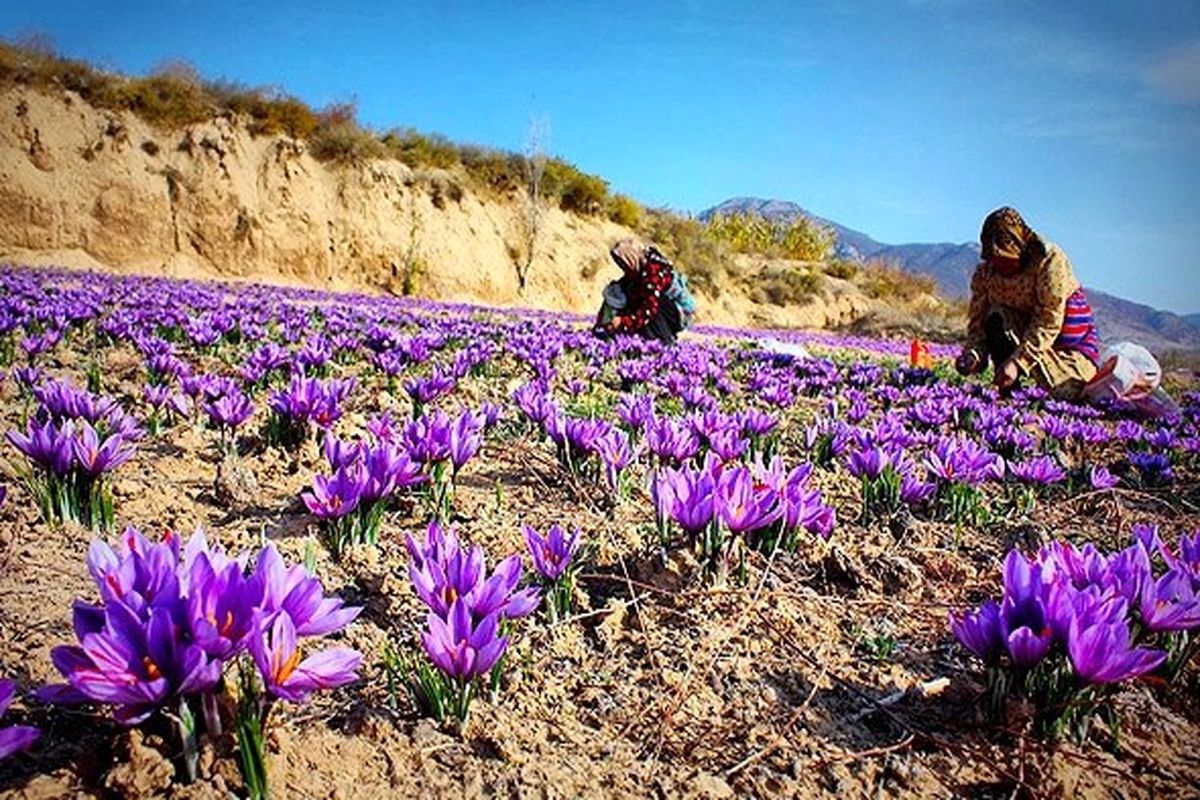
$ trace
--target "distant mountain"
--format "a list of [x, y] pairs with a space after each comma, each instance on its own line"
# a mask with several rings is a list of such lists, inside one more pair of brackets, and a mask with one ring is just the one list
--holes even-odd
[[[894, 245], [881, 243], [870, 236], [813, 213], [790, 201], [740, 197], [730, 199], [699, 214], [700, 219], [705, 220], [714, 215], [738, 213], [755, 213], [771, 219], [790, 220], [802, 216], [831, 228], [836, 235], [835, 252], [839, 258], [857, 261], [880, 260], [895, 264], [903, 269], [933, 277], [944, 295], [959, 298], [968, 296], [971, 277], [980, 258], [979, 243], [915, 243]], [[1157, 352], [1182, 349], [1191, 351], [1200, 350], [1200, 313], [1179, 315], [1127, 300], [1093, 289], [1087, 289], [1089, 300], [1094, 308], [1102, 337], [1111, 341], [1130, 339]]]

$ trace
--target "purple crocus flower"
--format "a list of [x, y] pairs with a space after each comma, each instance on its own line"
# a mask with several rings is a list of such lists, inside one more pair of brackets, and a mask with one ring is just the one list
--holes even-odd
[[246, 639], [257, 630], [255, 603], [261, 600], [261, 587], [257, 587], [247, 579], [239, 562], [227, 559], [211, 559], [207, 552], [200, 552], [194, 559], [188, 574], [189, 591], [187, 597], [188, 616], [196, 643], [215, 659], [228, 660], [244, 647]]
[[25, 435], [16, 430], [9, 430], [6, 435], [10, 443], [20, 451], [36, 465], [60, 477], [67, 475], [71, 471], [74, 460], [74, 444], [75, 423], [71, 421], [63, 422], [60, 428], [52, 422], [39, 423], [36, 419], [31, 418], [27, 423]]
[[1018, 551], [1014, 549], [1007, 556], [1004, 568], [1005, 596], [1000, 608], [1001, 633], [1014, 664], [1019, 668], [1030, 668], [1045, 656], [1052, 642], [1052, 633], [1042, 596], [1041, 565], [1031, 563]]
[[762, 437], [772, 432], [780, 422], [776, 416], [756, 409], [747, 409], [738, 415], [739, 422], [744, 433], [749, 436]]
[[416, 405], [426, 405], [453, 390], [456, 384], [455, 379], [451, 376], [436, 371], [427, 378], [417, 378], [405, 382], [404, 388]]
[[76, 461], [82, 471], [94, 478], [104, 473], [115, 469], [130, 459], [136, 453], [133, 445], [125, 440], [120, 433], [112, 433], [101, 443], [97, 432], [89, 422], [81, 419], [73, 445]]
[[1150, 453], [1132, 452], [1127, 455], [1130, 462], [1139, 472], [1144, 483], [1151, 485], [1167, 484], [1173, 482], [1174, 476], [1169, 456], [1161, 453]]
[[[32, 746], [41, 735], [41, 731], [36, 727], [21, 725], [12, 725], [0, 728], [0, 761], [17, 752], [27, 749]], [[5, 714], [15, 695], [16, 687], [15, 682], [8, 680], [0, 680], [0, 718]]]
[[304, 702], [313, 691], [339, 687], [358, 679], [357, 671], [362, 661], [362, 653], [348, 648], [330, 648], [301, 660], [297, 640], [297, 632], [289, 614], [278, 614], [268, 628], [265, 617], [260, 617], [257, 632], [249, 638], [249, 649], [269, 693], [282, 699], [299, 703]]
[[662, 462], [681, 463], [691, 459], [699, 452], [700, 446], [699, 440], [689, 427], [677, 425], [672, 417], [661, 417], [646, 424], [646, 445]]
[[366, 471], [360, 464], [336, 470], [332, 476], [313, 475], [312, 491], [303, 493], [301, 497], [309, 511], [320, 519], [339, 519], [348, 515], [357, 507], [366, 484]]
[[655, 406], [653, 396], [646, 394], [622, 394], [618, 399], [616, 410], [618, 417], [630, 430], [639, 431], [643, 429], [648, 422], [654, 418]]
[[581, 539], [581, 531], [577, 528], [568, 538], [557, 523], [550, 527], [545, 538], [529, 525], [523, 525], [522, 529], [535, 567], [539, 574], [549, 581], [556, 581], [568, 568], [578, 549]]
[[363, 454], [362, 466], [365, 470], [365, 481], [360, 494], [360, 502], [371, 503], [388, 497], [396, 491], [417, 485], [428, 480], [420, 465], [411, 459], [403, 448], [381, 441], [373, 447], [359, 449]]
[[363, 609], [357, 606], [345, 606], [343, 599], [325, 596], [320, 580], [310, 575], [301, 563], [287, 567], [273, 544], [268, 544], [259, 554], [247, 591], [264, 614], [283, 613], [290, 617], [299, 636], [321, 636], [340, 630], [356, 618]]
[[629, 437], [624, 431], [613, 428], [596, 440], [594, 446], [604, 466], [606, 482], [610, 491], [616, 492], [620, 473], [633, 463], [637, 454], [630, 444]]
[[675, 469], [666, 468], [660, 471], [655, 483], [661, 504], [671, 518], [689, 535], [696, 535], [710, 524], [715, 514], [715, 481], [711, 472], [704, 468], [697, 469], [686, 467]]
[[475, 624], [465, 602], [460, 599], [451, 604], [445, 619], [432, 611], [427, 618], [428, 631], [422, 632], [421, 639], [424, 649], [436, 667], [449, 677], [465, 681], [487, 674], [502, 656], [508, 644], [508, 637], [498, 635], [500, 614], [494, 613]]
[[213, 423], [219, 427], [226, 428], [233, 430], [239, 427], [253, 415], [254, 407], [250, 399], [237, 390], [223, 394], [218, 398], [203, 404], [203, 408]]
[[451, 457], [451, 429], [453, 424], [449, 416], [443, 411], [439, 409], [409, 422], [405, 427], [402, 436], [403, 445], [413, 460], [425, 464], [431, 464], [447, 460]]
[[1110, 489], [1118, 485], [1121, 480], [1117, 477], [1112, 475], [1107, 468], [1100, 466], [1093, 466], [1089, 473], [1090, 486], [1095, 490], [1100, 491]]
[[463, 412], [455, 421], [449, 430], [449, 441], [450, 459], [456, 474], [465, 464], [479, 452], [483, 443], [484, 418], [469, 411]]
[[1166, 652], [1132, 646], [1130, 631], [1127, 621], [1103, 622], [1087, 626], [1076, 620], [1071, 623], [1067, 645], [1071, 661], [1076, 674], [1084, 681], [1090, 684], [1118, 683], [1147, 673], [1158, 668], [1166, 659]]
[[1008, 470], [1021, 483], [1045, 486], [1062, 481], [1067, 475], [1052, 456], [1045, 455], [1022, 462], [1008, 462]]
[[912, 474], [903, 474], [899, 491], [899, 499], [905, 504], [911, 506], [918, 506], [928, 501], [936, 491], [937, 487], [934, 482], [922, 481]]
[[1006, 646], [1001, 631], [1000, 606], [993, 600], [988, 599], [976, 612], [951, 613], [949, 619], [950, 628], [958, 640], [970, 651], [988, 665], [995, 665]]
[[363, 449], [361, 444], [340, 439], [327, 430], [323, 443], [323, 455], [333, 470], [337, 470], [347, 467], [355, 463], [361, 458]]
[[52, 702], [95, 702], [117, 706], [113, 717], [124, 725], [140, 723], [175, 696], [199, 693], [211, 689], [220, 679], [222, 664], [219, 660], [211, 660], [198, 645], [189, 642], [186, 630], [176, 623], [174, 609], [166, 604], [150, 608], [148, 619], [144, 620], [123, 602], [115, 601], [106, 604], [103, 611], [103, 627], [83, 632], [79, 645], [58, 646], [51, 651], [52, 661], [68, 683], [46, 687], [38, 693], [40, 699]]
[[713, 431], [707, 436], [710, 449], [723, 461], [730, 462], [738, 460], [746, 451], [750, 442], [744, 437], [741, 430], [735, 427], [728, 427]]
[[847, 459], [847, 468], [852, 476], [869, 480], [873, 480], [879, 477], [885, 469], [893, 466], [888, 454], [881, 447], [871, 447], [854, 451]]
[[1141, 593], [1139, 605], [1143, 623], [1149, 631], [1179, 631], [1200, 628], [1200, 594], [1190, 575], [1180, 569], [1172, 569], [1154, 581], [1146, 580]]
[[734, 467], [723, 471], [717, 480], [714, 496], [716, 512], [729, 530], [734, 533], [742, 533], [768, 527], [783, 515], [783, 508], [777, 495], [768, 488], [756, 486], [749, 469], [744, 467]]
[[516, 590], [521, 574], [520, 557], [513, 555], [501, 561], [490, 576], [486, 576], [485, 558], [481, 547], [462, 548], [454, 535], [442, 536], [440, 528], [431, 527], [427, 535], [426, 548], [418, 547], [414, 541], [407, 542], [410, 552], [419, 552], [419, 557], [414, 556], [409, 568], [409, 575], [417, 595], [434, 613], [446, 616], [455, 600], [463, 599], [475, 619], [480, 619], [495, 612], [510, 618], [525, 616], [537, 607], [540, 597], [536, 589]]

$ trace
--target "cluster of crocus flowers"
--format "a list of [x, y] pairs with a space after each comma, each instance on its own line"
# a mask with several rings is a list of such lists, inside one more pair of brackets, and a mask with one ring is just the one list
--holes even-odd
[[1135, 526], [1135, 541], [1123, 550], [1109, 554], [1090, 544], [1080, 547], [1061, 541], [1043, 547], [1033, 559], [1013, 549], [1004, 563], [1004, 594], [999, 601], [989, 600], [975, 610], [950, 615], [950, 627], [959, 641], [988, 667], [992, 709], [999, 711], [1008, 692], [1022, 692], [1036, 704], [1040, 728], [1050, 736], [1068, 732], [1084, 737], [1090, 717], [1106, 707], [1115, 685], [1161, 669], [1175, 675], [1192, 653], [1187, 642], [1200, 623], [1200, 535], [1181, 537], [1177, 553], [1166, 547], [1153, 527]]
[[267, 405], [272, 414], [267, 427], [269, 441], [288, 447], [296, 447], [308, 436], [314, 426], [325, 432], [343, 415], [342, 405], [357, 385], [356, 378], [322, 380], [306, 376], [302, 373], [293, 376], [288, 385], [269, 394]]
[[408, 535], [405, 542], [410, 556], [409, 576], [415, 593], [428, 609], [425, 631], [421, 635], [421, 644], [435, 671], [414, 665], [407, 679], [416, 703], [439, 719], [450, 714], [464, 725], [471, 703], [486, 680], [495, 687], [500, 663], [509, 643], [509, 621], [530, 614], [540, 602], [539, 592], [533, 588], [518, 588], [522, 572], [520, 557], [514, 554], [500, 561], [489, 574], [482, 547], [463, 545], [453, 530], [444, 529], [434, 520], [421, 540]]
[[464, 409], [454, 418], [439, 409], [416, 418], [405, 425], [399, 437], [416, 462], [422, 465], [429, 480], [428, 498], [431, 514], [440, 521], [448, 522], [452, 513], [454, 494], [459, 473], [480, 451], [483, 445], [485, 431], [496, 423], [496, 415]]
[[834, 510], [822, 502], [821, 491], [807, 487], [812, 468], [802, 464], [788, 471], [778, 455], [765, 464], [759, 459], [749, 466], [739, 463], [725, 464], [711, 452], [698, 466], [686, 465], [676, 468], [663, 468], [655, 476], [651, 485], [660, 531], [668, 541], [670, 523], [677, 525], [690, 541], [706, 573], [720, 583], [725, 579], [732, 561], [737, 558], [740, 568], [743, 545], [769, 553], [780, 547], [794, 550], [799, 544], [797, 532], [803, 529], [824, 539], [831, 535], [835, 520]]
[[410, 379], [404, 383], [405, 392], [409, 395], [413, 405], [413, 417], [416, 418], [422, 415], [426, 406], [453, 391], [457, 384], [455, 377], [435, 369], [428, 377]]
[[25, 482], [36, 500], [43, 519], [48, 522], [74, 522], [96, 529], [111, 527], [113, 516], [112, 497], [105, 477], [135, 455], [135, 443], [143, 433], [130, 416], [124, 413], [114, 399], [95, 395], [65, 383], [51, 382], [34, 391], [40, 405], [22, 430], [7, 431], [7, 440], [28, 459], [31, 468], [25, 476]]
[[581, 544], [581, 532], [578, 528], [568, 536], [559, 524], [553, 524], [544, 536], [528, 524], [521, 527], [536, 571], [540, 579], [548, 613], [552, 624], [569, 616], [572, 609], [575, 581], [579, 568], [579, 561], [576, 557]]
[[314, 475], [311, 489], [301, 494], [305, 506], [320, 522], [334, 555], [339, 556], [347, 547], [358, 544], [375, 545], [383, 516], [389, 505], [397, 496], [425, 482], [428, 477], [406, 448], [388, 438], [372, 437], [368, 442], [348, 443], [327, 432], [322, 450], [333, 473]]
[[[255, 408], [253, 403], [234, 379], [216, 379], [200, 385], [199, 392], [203, 398], [200, 404], [209, 421], [219, 431], [219, 445], [222, 452], [231, 455], [237, 455], [237, 431], [253, 416]], [[183, 386], [185, 393], [188, 389], [188, 382], [184, 381]]]
[[923, 506], [934, 494], [937, 487], [933, 482], [922, 480], [917, 473], [915, 465], [902, 448], [893, 444], [871, 444], [851, 451], [846, 458], [846, 469], [853, 476], [859, 479], [861, 486], [862, 509], [860, 519], [865, 523], [875, 519], [890, 519], [903, 508], [913, 508]]
[[192, 407], [190, 398], [181, 392], [161, 383], [149, 383], [143, 387], [143, 400], [150, 409], [147, 418], [147, 426], [151, 436], [158, 436], [165, 427], [172, 426], [190, 415]]
[[303, 657], [296, 637], [328, 635], [347, 626], [361, 610], [325, 595], [319, 581], [299, 565], [287, 566], [273, 545], [263, 547], [252, 561], [247, 554], [234, 558], [209, 544], [199, 531], [185, 545], [171, 531], [155, 542], [133, 528], [127, 528], [115, 549], [101, 540], [94, 540], [86, 561], [99, 595], [99, 603], [76, 600], [72, 616], [78, 644], [54, 647], [50, 657], [67, 683], [42, 688], [38, 698], [53, 703], [95, 703], [113, 707], [113, 718], [125, 725], [140, 724], [160, 714], [175, 727], [184, 755], [184, 776], [194, 777], [198, 717], [212, 736], [221, 732], [213, 695], [223, 686], [222, 677], [233, 663], [254, 664], [269, 700], [256, 699], [261, 727], [271, 697], [302, 703], [313, 691], [338, 687], [356, 679], [362, 655], [347, 648], [333, 648]]

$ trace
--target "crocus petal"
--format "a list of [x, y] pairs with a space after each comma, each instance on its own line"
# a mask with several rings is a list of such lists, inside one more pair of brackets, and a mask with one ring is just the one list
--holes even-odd
[[0, 728], [0, 761], [17, 752], [27, 749], [34, 744], [41, 735], [41, 731], [36, 727], [20, 725], [16, 725], [5, 728]]

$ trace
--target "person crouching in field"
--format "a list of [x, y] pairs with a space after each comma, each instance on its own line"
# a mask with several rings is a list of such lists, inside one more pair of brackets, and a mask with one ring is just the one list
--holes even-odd
[[668, 294], [674, 279], [672, 263], [653, 246], [643, 246], [630, 238], [618, 242], [610, 251], [610, 255], [623, 274], [620, 280], [609, 283], [604, 292], [604, 302], [598, 314], [593, 330], [596, 335], [603, 337], [618, 333], [630, 333], [657, 339], [665, 344], [673, 344], [683, 326], [679, 308]]
[[988, 215], [981, 230], [982, 260], [972, 277], [966, 345], [955, 363], [958, 371], [965, 375], [981, 373], [992, 361], [995, 385], [1003, 392], [1011, 391], [1021, 379], [1028, 378], [1060, 399], [1078, 399], [1085, 384], [1095, 375], [1100, 346], [1092, 312], [1065, 252], [1030, 229], [1015, 208], [1002, 207]]

